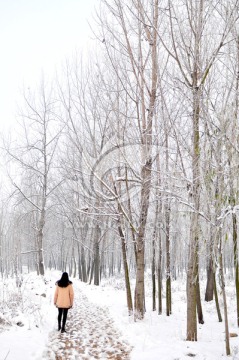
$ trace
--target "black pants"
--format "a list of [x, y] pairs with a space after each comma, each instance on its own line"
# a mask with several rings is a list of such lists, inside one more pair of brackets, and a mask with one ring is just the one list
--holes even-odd
[[67, 321], [68, 308], [58, 308], [58, 324], [60, 328], [61, 325], [62, 313], [63, 315], [62, 329], [65, 329], [66, 319]]

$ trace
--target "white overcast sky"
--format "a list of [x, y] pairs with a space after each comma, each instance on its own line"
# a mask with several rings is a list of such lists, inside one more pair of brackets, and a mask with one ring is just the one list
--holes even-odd
[[92, 17], [97, 0], [0, 0], [0, 45], [1, 49], [0, 54], [0, 130], [4, 130], [7, 125], [14, 122], [16, 111], [16, 103], [19, 98], [21, 90], [23, 86], [30, 87], [36, 85], [40, 80], [42, 73], [53, 74], [56, 66], [61, 64], [67, 58], [71, 57], [75, 50], [81, 49], [88, 43], [91, 33], [88, 23]]

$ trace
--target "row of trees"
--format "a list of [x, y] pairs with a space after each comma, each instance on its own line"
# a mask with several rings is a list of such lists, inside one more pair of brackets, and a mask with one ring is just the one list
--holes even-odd
[[[25, 92], [18, 135], [3, 145], [9, 157], [8, 170], [14, 189], [8, 209], [4, 203], [2, 210], [0, 257], [1, 271], [18, 271], [22, 264], [36, 265], [40, 274], [44, 275], [44, 265], [61, 269], [68, 269], [72, 275], [78, 274], [82, 280], [99, 284], [100, 278], [124, 270], [128, 310], [138, 319], [143, 319], [145, 311], [145, 268], [152, 267], [153, 309], [162, 312], [162, 281], [166, 281], [166, 314], [172, 314], [171, 279], [187, 272], [187, 340], [197, 341], [197, 318], [203, 324], [199, 277], [200, 269], [207, 270], [207, 285], [205, 300], [210, 301], [217, 296], [215, 276], [219, 264], [223, 295], [225, 320], [227, 315], [224, 270], [234, 268], [238, 321], [239, 309], [238, 247], [237, 243], [238, 165], [239, 52], [238, 1], [172, 0], [102, 0], [95, 19], [94, 33], [97, 45], [89, 56], [80, 55], [73, 61], [67, 62], [62, 71], [52, 83], [42, 81], [38, 92]], [[136, 279], [133, 304], [130, 279], [135, 275]], [[228, 333], [227, 329], [227, 353], [230, 353]], [[156, 287], [158, 295], [158, 306], [156, 306]]]

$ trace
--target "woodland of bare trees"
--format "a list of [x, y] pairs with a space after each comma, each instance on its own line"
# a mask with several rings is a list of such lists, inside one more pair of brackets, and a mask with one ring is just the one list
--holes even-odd
[[[227, 354], [230, 354], [227, 318], [227, 302], [225, 284], [227, 271], [233, 274], [237, 299], [237, 321], [239, 327], [238, 219], [239, 119], [239, 2], [235, 0], [177, 0], [102, 0], [96, 11], [92, 30], [94, 46], [87, 54], [79, 54], [73, 59], [67, 61], [54, 79], [42, 81], [35, 91], [25, 91], [23, 98], [16, 135], [4, 140], [5, 167], [11, 186], [2, 190], [0, 233], [0, 274], [20, 276], [23, 266], [44, 276], [45, 267], [69, 271], [70, 275], [79, 277], [83, 281], [99, 285], [102, 278], [120, 274], [124, 276], [128, 312], [137, 320], [143, 319], [145, 311], [145, 271], [150, 269], [152, 276], [152, 311], [164, 312], [169, 316], [173, 313], [171, 283], [175, 278], [186, 276], [187, 312], [187, 341], [197, 341], [197, 323], [204, 323], [202, 300], [214, 301], [218, 319], [225, 322]], [[222, 291], [224, 308], [220, 309], [218, 298], [218, 290]], [[206, 290], [200, 283], [201, 275], [207, 278]], [[161, 301], [165, 289], [166, 302]]]

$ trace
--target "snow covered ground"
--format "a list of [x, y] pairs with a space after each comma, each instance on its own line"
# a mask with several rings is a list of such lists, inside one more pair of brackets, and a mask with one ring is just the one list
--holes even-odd
[[[144, 320], [136, 323], [128, 315], [126, 304], [126, 297], [123, 284], [123, 279], [113, 278], [102, 281], [99, 287], [82, 283], [76, 279], [72, 279], [76, 297], [74, 307], [68, 321], [68, 329], [74, 328], [74, 341], [83, 342], [90, 348], [93, 340], [101, 341], [103, 332], [109, 337], [106, 330], [112, 326], [112, 332], [114, 337], [120, 338], [121, 344], [128, 350], [132, 349], [130, 356], [130, 360], [181, 360], [185, 359], [208, 360], [230, 359], [239, 360], [239, 337], [231, 338], [230, 342], [232, 355], [229, 357], [225, 355], [225, 344], [224, 323], [218, 323], [216, 311], [214, 302], [202, 303], [203, 307], [205, 324], [198, 326], [198, 342], [193, 343], [185, 341], [186, 327], [186, 302], [185, 283], [181, 280], [173, 281], [172, 285], [173, 293], [172, 316], [168, 317], [164, 314], [159, 316], [156, 312], [151, 312], [151, 303], [150, 292], [146, 294], [146, 301], [147, 311]], [[55, 287], [55, 281], [60, 278], [61, 272], [47, 271], [44, 281], [34, 273], [24, 275], [21, 287], [17, 288], [15, 279], [0, 280], [0, 360], [32, 360], [53, 359], [51, 351], [58, 347], [62, 339], [56, 330], [57, 322], [57, 310], [53, 305], [53, 295]], [[233, 286], [227, 288], [227, 296], [229, 311], [230, 332], [239, 333], [236, 321], [236, 312], [235, 295]], [[95, 359], [93, 354], [89, 351], [87, 355], [76, 355], [63, 360], [78, 359]], [[107, 359], [107, 355], [103, 351], [97, 354], [98, 358]], [[92, 329], [84, 323], [84, 318], [94, 325]], [[82, 328], [78, 338], [77, 330], [81, 323]], [[69, 332], [68, 337], [73, 337]], [[204, 290], [202, 285], [202, 295]], [[76, 326], [77, 319], [79, 325]], [[96, 326], [98, 321], [100, 326]]]

